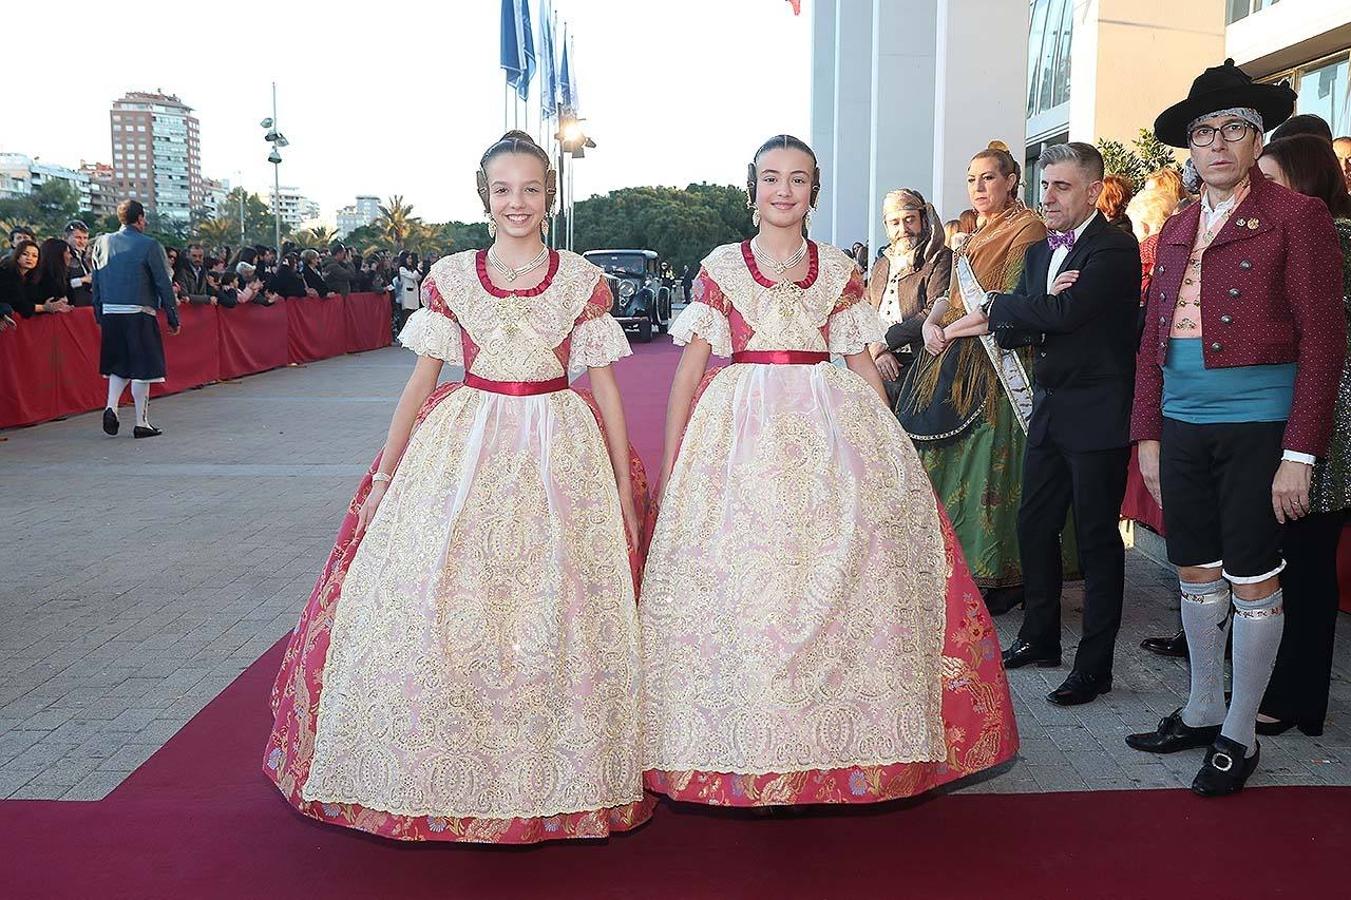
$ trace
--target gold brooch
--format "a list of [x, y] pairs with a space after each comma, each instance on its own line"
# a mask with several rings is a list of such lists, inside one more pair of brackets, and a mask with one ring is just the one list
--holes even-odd
[[1248, 220], [1247, 227], [1251, 230], [1256, 230], [1259, 226], [1259, 219], [1253, 218]]

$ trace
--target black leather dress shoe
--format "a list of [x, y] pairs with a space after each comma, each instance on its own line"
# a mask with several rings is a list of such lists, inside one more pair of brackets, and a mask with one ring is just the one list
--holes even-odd
[[119, 420], [117, 414], [112, 408], [105, 408], [102, 420], [102, 428], [105, 433], [109, 435], [116, 435], [119, 430]]
[[1112, 678], [1111, 674], [1101, 675], [1092, 675], [1078, 671], [1072, 671], [1063, 684], [1048, 694], [1046, 699], [1053, 704], [1064, 706], [1082, 705], [1090, 702], [1100, 695], [1108, 693], [1112, 690]]
[[154, 426], [144, 426], [136, 425], [133, 431], [134, 439], [146, 438], [160, 436], [163, 432]]
[[1164, 754], [1208, 746], [1219, 737], [1221, 725], [1193, 727], [1185, 724], [1180, 716], [1183, 709], [1179, 708], [1161, 720], [1157, 729], [1152, 732], [1130, 734], [1125, 739], [1127, 744], [1134, 749], [1148, 752]]
[[1176, 658], [1188, 658], [1189, 654], [1184, 631], [1180, 629], [1175, 635], [1164, 637], [1150, 637], [1143, 640], [1140, 645], [1143, 649], [1162, 656]]
[[1002, 653], [1002, 659], [1005, 669], [1014, 669], [1033, 664], [1041, 668], [1050, 668], [1060, 666], [1062, 662], [1060, 650], [1042, 650], [1025, 641], [1015, 640], [1013, 644]]
[[1247, 747], [1221, 735], [1208, 750], [1203, 764], [1192, 784], [1193, 792], [1204, 797], [1222, 796], [1236, 793], [1242, 789], [1258, 763], [1260, 755], [1260, 743], [1252, 756], [1245, 758]]

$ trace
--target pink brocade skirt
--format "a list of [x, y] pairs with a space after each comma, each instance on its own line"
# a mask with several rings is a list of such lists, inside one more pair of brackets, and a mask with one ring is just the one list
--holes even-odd
[[[650, 817], [656, 799], [637, 790], [638, 799], [612, 807], [568, 811], [546, 816], [505, 818], [399, 814], [355, 803], [310, 801], [302, 796], [314, 760], [320, 705], [330, 653], [330, 639], [348, 571], [363, 539], [355, 536], [358, 511], [371, 490], [371, 477], [381, 461], [377, 455], [347, 509], [334, 546], [289, 643], [270, 698], [275, 722], [265, 750], [263, 771], [295, 808], [307, 817], [393, 839], [518, 844], [569, 838], [601, 838], [638, 827]], [[646, 514], [648, 492], [644, 468], [635, 451], [629, 451], [633, 491], [640, 518]], [[464, 385], [452, 382], [436, 389], [419, 412], [415, 432], [434, 409]], [[635, 587], [643, 565], [638, 548], [627, 541], [629, 554], [628, 565]], [[599, 409], [590, 395], [577, 390], [590, 409], [604, 433]], [[530, 763], [528, 751], [522, 751], [523, 766]]]
[[[952, 530], [909, 441], [861, 378], [825, 364], [810, 367], [735, 365], [709, 373], [698, 390], [652, 537], [640, 616], [644, 648], [645, 783], [648, 789], [679, 801], [743, 807], [824, 803], [871, 803], [909, 797], [1013, 759], [1019, 742], [996, 632]], [[820, 761], [838, 759], [857, 762], [821, 767]]]

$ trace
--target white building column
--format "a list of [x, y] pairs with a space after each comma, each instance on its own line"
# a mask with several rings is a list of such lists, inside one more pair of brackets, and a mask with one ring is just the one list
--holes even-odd
[[820, 169], [822, 186], [817, 209], [810, 230], [810, 236], [817, 241], [833, 243], [834, 158], [836, 118], [835, 107], [835, 33], [837, 0], [816, 0], [812, 4], [812, 110], [810, 143], [817, 156]]
[[943, 0], [872, 0], [870, 144], [867, 230], [865, 239], [873, 258], [886, 241], [881, 206], [883, 197], [890, 191], [902, 187], [914, 188], [931, 197], [934, 143], [932, 139], [935, 110], [935, 34], [937, 11]]
[[931, 199], [943, 220], [954, 219], [969, 205], [964, 176], [971, 157], [994, 139], [1003, 141], [1020, 164], [1025, 144], [1027, 81], [1028, 3], [984, 0], [939, 0], [936, 18], [936, 71], [934, 100]]
[[831, 242], [846, 249], [852, 242], [866, 240], [871, 213], [869, 209], [871, 112], [872, 108], [872, 0], [836, 0], [835, 34], [834, 106], [835, 122], [832, 162]]

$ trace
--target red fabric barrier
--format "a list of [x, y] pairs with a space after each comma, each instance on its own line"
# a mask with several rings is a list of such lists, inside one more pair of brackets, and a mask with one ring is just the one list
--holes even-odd
[[234, 378], [284, 366], [288, 363], [287, 345], [288, 317], [284, 302], [268, 307], [251, 303], [226, 311], [218, 316], [220, 378]]
[[18, 326], [0, 333], [0, 427], [9, 427], [55, 417], [57, 388], [54, 361], [59, 340], [59, 315], [41, 315], [30, 319], [18, 319]]
[[1121, 510], [1122, 517], [1136, 521], [1146, 525], [1160, 535], [1164, 535], [1164, 529], [1161, 509], [1146, 489], [1138, 464], [1138, 449], [1133, 447], [1131, 453], [1126, 491]]
[[[365, 293], [343, 298], [293, 298], [269, 307], [249, 303], [227, 311], [211, 306], [186, 305], [179, 308], [181, 333], [169, 336], [164, 316], [159, 317], [165, 343], [167, 382], [152, 389], [156, 397], [283, 366], [388, 346], [391, 342], [390, 305], [384, 293]], [[0, 335], [0, 428], [23, 426], [101, 408], [106, 400], [106, 382], [98, 374], [101, 334], [91, 310], [82, 308], [66, 314], [37, 316]]]
[[184, 305], [178, 309], [181, 329], [178, 335], [169, 335], [167, 320], [161, 312], [159, 319], [166, 355], [166, 382], [152, 386], [152, 397], [175, 393], [218, 381], [221, 377], [219, 323], [220, 312], [217, 307], [206, 305]]
[[102, 407], [106, 401], [107, 389], [106, 381], [98, 375], [101, 345], [101, 329], [89, 308], [79, 308], [70, 313], [43, 317], [54, 319], [58, 326], [56, 349], [52, 364], [52, 376], [56, 391], [54, 409], [45, 418], [55, 418]]
[[288, 361], [294, 363], [305, 363], [344, 354], [347, 350], [345, 305], [341, 297], [328, 298], [307, 297], [286, 299]]
[[346, 353], [359, 352], [384, 347], [392, 344], [392, 306], [387, 294], [381, 293], [354, 293], [345, 299], [344, 305], [346, 332]]

